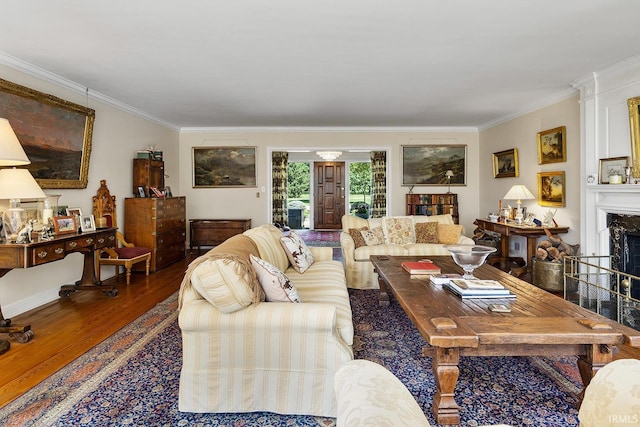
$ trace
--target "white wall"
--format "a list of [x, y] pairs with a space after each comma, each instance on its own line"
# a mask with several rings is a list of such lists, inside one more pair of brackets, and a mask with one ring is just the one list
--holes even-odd
[[[580, 145], [580, 109], [578, 94], [574, 96], [480, 132], [479, 179], [483, 184], [480, 189], [479, 208], [480, 215], [485, 216], [490, 212], [497, 212], [500, 200], [514, 184], [523, 184], [537, 197], [537, 172], [564, 171], [566, 179], [566, 207], [551, 208], [539, 206], [536, 200], [523, 201], [522, 206], [527, 206], [527, 212], [534, 212], [537, 218], [542, 218], [543, 213], [548, 209], [557, 210], [555, 218], [559, 225], [571, 227], [569, 232], [561, 237], [571, 244], [580, 243], [580, 178], [581, 174]], [[537, 138], [538, 132], [555, 128], [561, 126], [566, 126], [567, 152], [567, 162], [538, 165]], [[519, 177], [507, 178], [493, 178], [492, 153], [517, 147], [519, 159]], [[502, 201], [505, 205], [510, 204], [515, 205], [515, 201]]]
[[[44, 189], [47, 194], [61, 194], [59, 204], [82, 208], [83, 213], [91, 214], [92, 210], [92, 199], [100, 185], [100, 180], [105, 178], [112, 193], [117, 196], [119, 222], [122, 227], [124, 218], [123, 198], [132, 196], [132, 162], [137, 150], [145, 148], [152, 143], [158, 149], [164, 151], [167, 172], [170, 176], [167, 180], [167, 185], [171, 185], [175, 195], [180, 193], [180, 183], [178, 169], [178, 132], [166, 127], [97, 101], [81, 92], [55, 84], [47, 80], [35, 77], [8, 67], [0, 66], [0, 78], [91, 108], [96, 111], [89, 168], [89, 181], [86, 189]], [[80, 278], [82, 271], [83, 256], [79, 254], [71, 254], [63, 260], [27, 269], [14, 269], [0, 279], [0, 303], [5, 316], [10, 317], [58, 298], [58, 290], [61, 285], [73, 283]], [[103, 278], [113, 276], [113, 268], [104, 268]]]
[[[471, 131], [405, 131], [401, 130], [355, 131], [338, 130], [296, 131], [263, 130], [259, 131], [219, 131], [213, 130], [183, 130], [180, 139], [180, 156], [181, 187], [187, 198], [188, 218], [250, 218], [254, 226], [271, 221], [271, 184], [270, 157], [272, 151], [292, 149], [336, 149], [344, 151], [355, 149], [387, 150], [388, 154], [389, 176], [388, 186], [389, 202], [389, 215], [405, 215], [405, 195], [410, 188], [401, 186], [401, 146], [413, 144], [467, 144], [467, 186], [454, 186], [451, 190], [459, 195], [460, 211], [460, 222], [468, 233], [473, 230], [473, 221], [476, 217], [480, 187], [478, 180], [478, 135], [475, 130]], [[244, 189], [192, 188], [192, 147], [244, 145], [258, 147], [258, 187]], [[447, 186], [414, 187], [414, 192], [447, 192]]]

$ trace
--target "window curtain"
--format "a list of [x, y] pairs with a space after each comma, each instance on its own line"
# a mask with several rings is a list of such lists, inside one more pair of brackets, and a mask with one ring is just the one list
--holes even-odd
[[387, 182], [386, 151], [372, 151], [371, 156], [372, 186], [372, 195], [371, 218], [380, 218], [386, 216], [387, 212], [386, 200]]
[[272, 154], [272, 222], [281, 224], [282, 226], [287, 225], [287, 211], [286, 207], [287, 199], [287, 174], [288, 152], [276, 152], [275, 150]]

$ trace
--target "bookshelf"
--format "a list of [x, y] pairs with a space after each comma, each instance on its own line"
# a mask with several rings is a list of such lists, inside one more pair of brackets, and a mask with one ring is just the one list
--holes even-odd
[[444, 194], [406, 194], [406, 215], [432, 215], [451, 214], [455, 223], [459, 224], [458, 205], [457, 194], [449, 193]]

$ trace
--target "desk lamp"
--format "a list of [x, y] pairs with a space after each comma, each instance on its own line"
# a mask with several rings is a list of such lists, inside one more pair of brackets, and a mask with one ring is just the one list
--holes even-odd
[[[18, 169], [14, 168], [0, 169], [0, 199], [10, 201], [10, 207], [3, 212], [2, 218], [4, 234], [8, 241], [15, 241], [19, 232], [26, 224], [26, 212], [20, 206], [20, 198], [45, 198], [46, 196], [28, 170], [24, 169]], [[31, 163], [16, 136], [7, 119], [0, 117], [0, 166], [17, 166]]]
[[515, 217], [518, 224], [522, 224], [524, 215], [521, 206], [522, 200], [535, 199], [535, 196], [523, 185], [513, 185], [511, 188], [503, 198], [509, 200], [516, 200], [517, 208]]
[[445, 174], [445, 175], [447, 179], [448, 189], [447, 194], [450, 194], [451, 192], [450, 190], [451, 180], [454, 175], [454, 172], [451, 170], [447, 170]]

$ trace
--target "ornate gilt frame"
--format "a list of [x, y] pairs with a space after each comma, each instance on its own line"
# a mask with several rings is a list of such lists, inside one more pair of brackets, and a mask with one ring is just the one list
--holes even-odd
[[87, 188], [93, 127], [95, 116], [95, 110], [4, 80], [0, 78], [0, 116], [8, 119], [31, 162], [27, 167], [42, 189], [61, 188]]
[[629, 111], [631, 142], [631, 149], [632, 157], [631, 155], [632, 177], [640, 177], [640, 97], [629, 98], [627, 102]]

